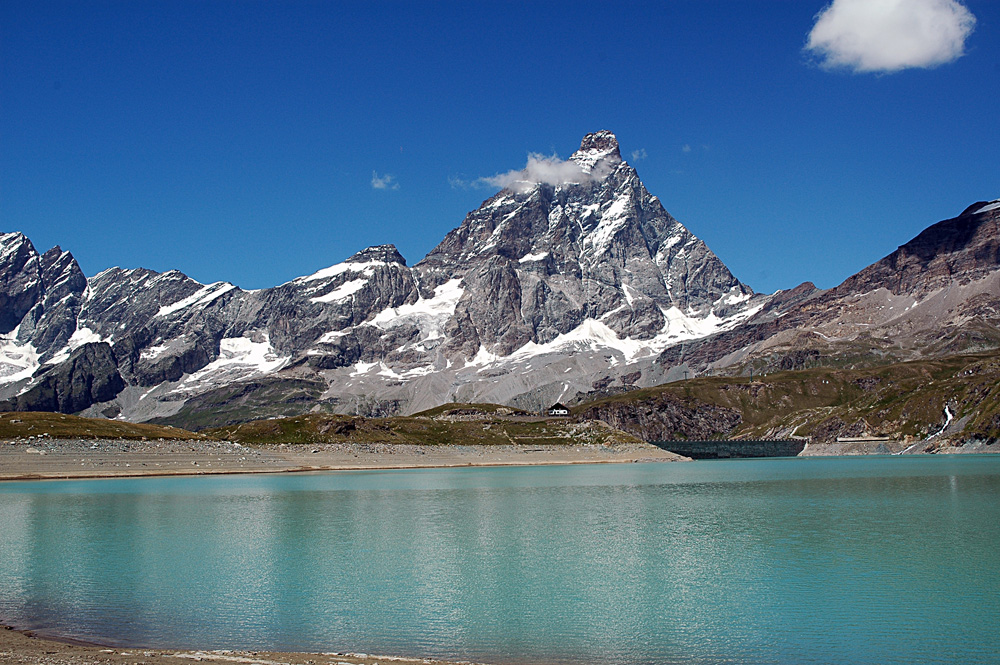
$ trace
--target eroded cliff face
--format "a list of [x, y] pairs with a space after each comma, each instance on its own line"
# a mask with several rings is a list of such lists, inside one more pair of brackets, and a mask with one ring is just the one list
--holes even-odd
[[[56, 246], [40, 256], [28, 239], [21, 233], [0, 234], [0, 334], [4, 335], [6, 341], [22, 346], [30, 346], [37, 358], [43, 361], [50, 359], [67, 344], [77, 329], [77, 322], [87, 281], [73, 256]], [[4, 373], [0, 367], [0, 378]]]
[[705, 440], [725, 438], [742, 423], [742, 414], [736, 409], [683, 398], [666, 392], [652, 395], [646, 398], [596, 403], [585, 407], [576, 413], [576, 417], [582, 420], [600, 420], [646, 441], [695, 440]]
[[57, 365], [46, 365], [28, 390], [11, 400], [10, 408], [20, 411], [56, 411], [66, 413], [78, 412], [95, 403], [111, 400], [125, 387], [122, 378], [116, 369], [115, 360], [110, 346], [105, 343], [87, 343], [76, 349], [67, 360]]
[[1000, 266], [1000, 208], [994, 203], [981, 202], [971, 205], [958, 217], [936, 223], [886, 257], [849, 278], [834, 290], [835, 295], [863, 294], [883, 287], [894, 295], [909, 295], [919, 298], [924, 297], [938, 289], [975, 282], [991, 276]]

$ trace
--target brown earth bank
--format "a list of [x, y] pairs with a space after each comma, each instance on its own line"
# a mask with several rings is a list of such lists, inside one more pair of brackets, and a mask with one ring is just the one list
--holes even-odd
[[223, 665], [242, 664], [253, 665], [376, 665], [392, 663], [403, 664], [447, 665], [447, 661], [345, 653], [307, 653], [223, 650], [219, 651], [128, 648], [114, 648], [98, 645], [74, 643], [39, 636], [29, 631], [19, 631], [3, 625], [0, 629], [0, 664], [71, 665], [175, 665], [191, 662], [216, 663]]

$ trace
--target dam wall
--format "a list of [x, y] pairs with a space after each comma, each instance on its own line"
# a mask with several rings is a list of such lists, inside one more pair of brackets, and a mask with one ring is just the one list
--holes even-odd
[[744, 458], [763, 457], [784, 457], [797, 456], [804, 449], [806, 441], [802, 440], [706, 440], [702, 441], [650, 441], [654, 445], [665, 450], [696, 459]]

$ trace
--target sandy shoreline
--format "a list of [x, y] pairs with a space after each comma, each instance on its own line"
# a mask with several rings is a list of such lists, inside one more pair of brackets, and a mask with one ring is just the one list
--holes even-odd
[[647, 444], [587, 445], [525, 445], [431, 446], [392, 444], [311, 444], [250, 446], [218, 441], [157, 441], [58, 439], [37, 438], [30, 440], [0, 441], [0, 480], [82, 479], [97, 478], [264, 473], [285, 473], [318, 471], [464, 467], [473, 466], [527, 466], [554, 464], [579, 464], [675, 461], [687, 459]]
[[[387, 664], [456, 665], [442, 660], [330, 652], [319, 653], [217, 650], [185, 650], [111, 647], [56, 639], [38, 635], [30, 631], [17, 630], [5, 625], [0, 625], [0, 664], [69, 665], [176, 665], [191, 662], [203, 662], [227, 665], [239, 664], [252, 665], [382, 665]], [[471, 665], [465, 661], [460, 665]]]
[[[369, 443], [246, 445], [222, 441], [208, 441], [55, 439], [37, 437], [33, 439], [0, 440], [0, 481], [243, 474], [298, 473], [304, 472], [500, 466], [524, 466], [682, 461], [688, 459], [649, 444], [631, 443], [608, 445], [531, 445], [519, 444], [451, 446]], [[979, 442], [953, 447], [944, 442], [932, 445], [928, 442], [908, 445], [898, 442], [867, 443], [809, 444], [800, 456], [895, 454], [913, 454], [1000, 453], [1000, 443]]]

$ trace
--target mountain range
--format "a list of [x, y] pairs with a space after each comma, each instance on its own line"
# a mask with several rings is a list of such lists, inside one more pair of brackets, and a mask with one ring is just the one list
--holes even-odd
[[449, 402], [492, 402], [536, 410], [558, 401], [568, 403], [707, 373], [766, 372], [825, 364], [858, 365], [1000, 348], [1000, 201], [975, 203], [956, 218], [938, 222], [888, 256], [828, 291], [809, 284], [768, 295], [754, 293], [648, 192], [609, 131], [588, 134], [570, 158], [544, 174], [527, 169], [471, 213], [422, 260], [410, 267], [392, 244], [367, 248], [338, 264], [269, 289], [246, 291], [226, 282], [203, 285], [177, 271], [111, 268], [87, 279], [71, 254], [56, 246], [41, 255], [21, 232], [0, 234], [0, 402], [7, 410], [41, 410], [197, 426], [220, 425], [263, 417], [317, 411], [373, 415], [407, 414]]

